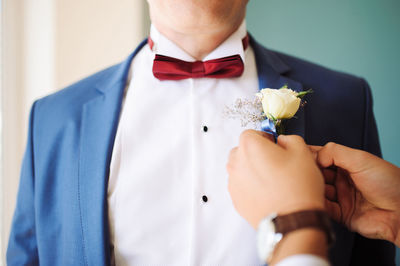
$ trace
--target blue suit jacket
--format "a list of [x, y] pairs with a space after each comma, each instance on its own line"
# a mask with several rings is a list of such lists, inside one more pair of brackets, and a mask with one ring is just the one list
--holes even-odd
[[[23, 162], [16, 209], [14, 216], [7, 254], [8, 265], [88, 265], [92, 266], [109, 265], [110, 257], [107, 204], [107, 190], [110, 160], [120, 112], [123, 95], [131, 60], [144, 45], [145, 40], [125, 61], [93, 75], [56, 93], [35, 102], [31, 110], [28, 142]], [[329, 141], [333, 141], [380, 155], [380, 150], [375, 122], [373, 118], [371, 92], [365, 80], [337, 72], [285, 55], [267, 50], [251, 39], [251, 44], [255, 52], [260, 88], [268, 87], [278, 88], [285, 84], [294, 89], [312, 88], [314, 92], [310, 98], [307, 106], [299, 111], [297, 119], [292, 119], [287, 126], [287, 132], [303, 136], [309, 144], [322, 145]], [[335, 224], [337, 240], [331, 251], [331, 258], [334, 265], [394, 265], [394, 247], [386, 242], [366, 239], [348, 231], [340, 225]]]

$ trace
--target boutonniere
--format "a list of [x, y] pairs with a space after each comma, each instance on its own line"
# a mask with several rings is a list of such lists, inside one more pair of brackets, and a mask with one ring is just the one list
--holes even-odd
[[260, 90], [260, 92], [256, 94], [257, 98], [261, 101], [263, 111], [263, 115], [264, 119], [261, 123], [261, 130], [262, 130], [268, 133], [272, 133], [276, 137], [279, 135], [284, 133], [284, 126], [282, 122], [289, 119], [293, 118], [297, 112], [300, 107], [306, 103], [302, 100], [304, 96], [312, 92], [312, 90], [297, 92], [289, 88], [285, 85], [279, 89], [273, 89], [267, 88]]
[[226, 107], [224, 114], [233, 119], [239, 118], [242, 122], [242, 126], [246, 126], [249, 123], [259, 124], [261, 130], [274, 135], [276, 137], [279, 135], [284, 133], [284, 128], [283, 121], [294, 117], [300, 107], [307, 103], [302, 99], [307, 94], [312, 93], [312, 89], [305, 91], [297, 92], [289, 88], [285, 85], [279, 89], [263, 88], [256, 95], [255, 100], [247, 100], [237, 99], [233, 107]]

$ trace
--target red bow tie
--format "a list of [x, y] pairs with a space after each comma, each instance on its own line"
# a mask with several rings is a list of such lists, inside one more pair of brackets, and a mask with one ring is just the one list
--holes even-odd
[[[240, 55], [234, 55], [212, 60], [189, 62], [166, 56], [156, 54], [153, 64], [153, 73], [156, 78], [160, 80], [178, 80], [190, 78], [199, 78], [203, 77], [214, 78], [224, 78], [237, 77], [241, 76], [244, 70], [244, 65]], [[248, 47], [249, 39], [248, 34], [242, 41], [244, 49]], [[151, 50], [154, 44], [150, 37], [148, 41]]]

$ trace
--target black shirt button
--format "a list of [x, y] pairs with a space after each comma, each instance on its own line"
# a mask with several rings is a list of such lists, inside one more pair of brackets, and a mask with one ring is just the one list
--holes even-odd
[[203, 126], [203, 131], [206, 132], [208, 131], [208, 127], [207, 126]]
[[207, 196], [203, 195], [202, 198], [203, 202], [207, 202], [208, 200]]

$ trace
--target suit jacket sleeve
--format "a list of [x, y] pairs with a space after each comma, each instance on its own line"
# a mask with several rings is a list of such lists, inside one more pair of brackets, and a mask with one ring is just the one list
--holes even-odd
[[[354, 241], [351, 263], [351, 265], [395, 265], [395, 249], [394, 245], [386, 241], [368, 239], [356, 234]], [[382, 156], [379, 141], [378, 133], [376, 123], [373, 112], [373, 102], [370, 88], [366, 81], [363, 80], [364, 88], [364, 103], [365, 109], [364, 130], [363, 149], [380, 157]]]
[[39, 265], [35, 224], [35, 212], [34, 185], [35, 181], [34, 166], [33, 132], [35, 111], [35, 103], [31, 110], [29, 122], [29, 128], [27, 145], [22, 165], [20, 181], [16, 207], [14, 214], [7, 252], [7, 266], [22, 265]]

